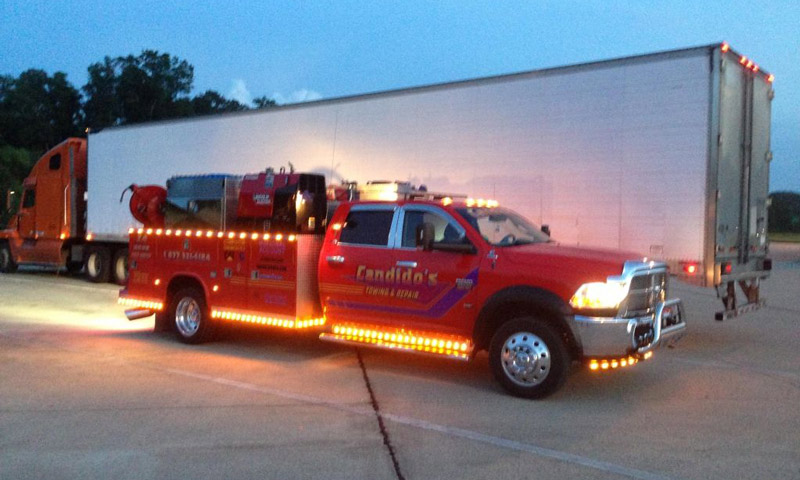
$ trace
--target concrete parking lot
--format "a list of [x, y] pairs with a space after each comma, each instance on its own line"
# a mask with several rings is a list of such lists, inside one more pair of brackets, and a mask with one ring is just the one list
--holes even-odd
[[673, 294], [685, 299], [690, 331], [676, 348], [658, 351], [652, 360], [622, 371], [600, 374], [576, 367], [562, 390], [543, 401], [527, 401], [507, 396], [491, 377], [484, 353], [468, 364], [325, 344], [314, 337], [243, 328], [227, 331], [218, 341], [198, 346], [181, 345], [169, 335], [152, 333], [153, 319], [128, 322], [116, 302], [117, 288], [34, 271], [0, 275], [0, 479], [77, 478], [147, 479], [152, 478], [330, 478], [411, 479], [454, 478], [703, 479], [800, 478], [800, 305], [800, 248], [775, 244], [776, 269], [763, 288], [769, 306], [744, 317], [720, 323], [712, 319], [720, 304], [712, 290], [673, 283]]

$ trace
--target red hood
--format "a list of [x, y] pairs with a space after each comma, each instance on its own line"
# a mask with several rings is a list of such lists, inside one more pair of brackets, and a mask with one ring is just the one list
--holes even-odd
[[504, 270], [519, 277], [520, 283], [545, 286], [558, 284], [559, 295], [568, 300], [581, 284], [592, 282], [604, 282], [609, 276], [621, 274], [626, 260], [642, 260], [642, 256], [636, 253], [605, 249], [566, 246], [555, 243], [538, 243], [511, 247], [501, 247], [496, 249], [498, 256], [498, 267], [502, 266]]

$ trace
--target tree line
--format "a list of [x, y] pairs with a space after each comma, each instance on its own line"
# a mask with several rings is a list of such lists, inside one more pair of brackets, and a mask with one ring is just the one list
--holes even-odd
[[28, 69], [18, 76], [0, 75], [0, 191], [3, 195], [9, 188], [18, 188], [37, 158], [50, 148], [70, 136], [85, 136], [86, 129], [98, 130], [105, 127], [160, 120], [273, 107], [277, 102], [265, 96], [254, 99], [253, 107], [225, 97], [217, 91], [210, 90], [191, 96], [195, 68], [185, 60], [153, 50], [144, 50], [141, 54], [106, 58], [88, 66], [88, 82], [79, 89], [69, 82], [65, 73], [57, 72], [51, 75], [40, 69]]

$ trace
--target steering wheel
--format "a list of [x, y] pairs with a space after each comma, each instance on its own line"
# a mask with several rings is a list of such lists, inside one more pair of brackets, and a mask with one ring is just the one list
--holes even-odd
[[513, 234], [506, 234], [501, 240], [498, 244], [499, 245], [513, 245], [516, 240], [516, 236]]

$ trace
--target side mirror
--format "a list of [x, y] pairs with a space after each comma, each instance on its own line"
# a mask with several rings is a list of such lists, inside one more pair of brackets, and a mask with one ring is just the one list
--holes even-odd
[[13, 202], [13, 196], [15, 195], [15, 191], [13, 190], [9, 190], [7, 191], [6, 202], [6, 210], [10, 212], [12, 210]]
[[424, 222], [416, 228], [416, 246], [421, 247], [425, 251], [429, 251], [433, 249], [433, 245], [435, 233], [434, 225], [428, 222]]
[[549, 225], [542, 225], [541, 227], [541, 231], [548, 236], [551, 236], [551, 233]]

